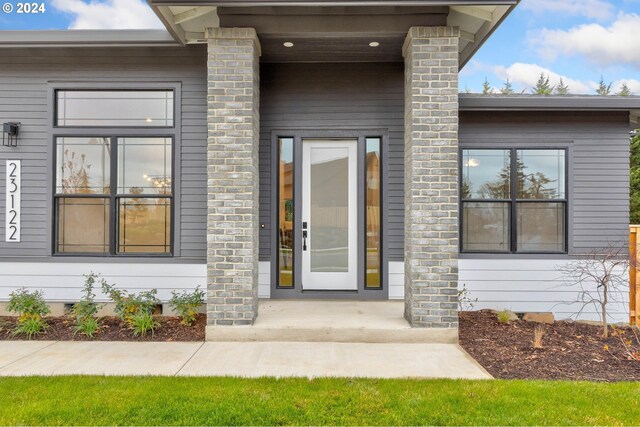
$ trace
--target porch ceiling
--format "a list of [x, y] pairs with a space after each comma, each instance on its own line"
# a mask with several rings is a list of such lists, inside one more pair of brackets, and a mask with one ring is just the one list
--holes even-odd
[[[261, 42], [264, 62], [393, 62], [402, 60], [401, 48], [408, 29], [413, 26], [458, 26], [461, 30], [459, 49], [461, 69], [520, 0], [464, 1], [432, 1], [428, 0], [388, 1], [375, 0], [363, 1], [345, 1], [237, 0], [200, 1], [196, 0], [147, 0], [177, 41], [184, 44], [205, 43], [204, 32], [207, 27], [255, 27]], [[283, 42], [293, 42], [293, 47], [285, 48]], [[380, 43], [378, 47], [369, 47], [370, 42]]]

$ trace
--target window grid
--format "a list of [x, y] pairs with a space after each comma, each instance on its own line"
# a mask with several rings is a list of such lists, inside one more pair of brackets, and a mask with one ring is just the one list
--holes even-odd
[[[174, 170], [173, 162], [175, 146], [173, 137], [165, 135], [159, 136], [135, 136], [129, 137], [116, 135], [108, 137], [101, 136], [100, 139], [110, 142], [107, 150], [110, 159], [116, 159], [107, 163], [109, 167], [109, 193], [97, 194], [67, 193], [59, 192], [57, 176], [60, 172], [57, 166], [55, 179], [56, 185], [54, 197], [54, 254], [68, 256], [173, 256], [174, 207], [173, 199], [174, 195], [174, 176], [170, 175], [171, 184], [168, 186], [169, 194], [137, 194], [133, 197], [119, 192], [118, 178], [120, 154], [118, 141], [122, 139], [130, 138], [163, 139], [171, 145], [169, 164], [170, 170]], [[119, 211], [122, 199], [131, 199], [129, 198], [146, 199], [156, 199], [165, 200], [165, 221], [168, 214], [168, 229], [164, 229], [164, 252], [129, 252], [119, 250], [121, 246]], [[102, 252], [64, 252], [59, 249], [65, 247], [64, 238], [60, 233], [61, 222], [64, 214], [60, 212], [60, 206], [65, 204], [65, 199], [101, 199], [107, 201], [108, 222], [105, 222], [104, 229], [108, 230], [109, 238], [107, 242], [108, 248], [108, 253]], [[54, 135], [53, 139], [56, 146], [54, 153], [59, 156], [58, 141], [66, 138]], [[157, 245], [136, 245], [146, 247], [159, 246]], [[165, 172], [167, 163], [165, 155]]]
[[[460, 187], [462, 188], [464, 180], [464, 154], [468, 151], [483, 151], [500, 150], [508, 151], [510, 155], [510, 184], [509, 199], [496, 199], [466, 198], [461, 193], [460, 200], [460, 253], [485, 253], [508, 254], [550, 254], [567, 253], [568, 241], [568, 150], [564, 148], [536, 147], [524, 148], [483, 147], [481, 148], [465, 148], [461, 150], [460, 177]], [[542, 151], [544, 150], [558, 151], [563, 153], [562, 173], [558, 173], [558, 177], [563, 180], [561, 189], [563, 194], [563, 198], [545, 199], [518, 198], [518, 174], [513, 171], [517, 171], [518, 153], [523, 152]], [[504, 251], [496, 250], [469, 250], [465, 248], [465, 233], [464, 208], [466, 203], [507, 203], [509, 214], [508, 226], [509, 230], [508, 234], [509, 240], [507, 244], [509, 249]], [[557, 204], [563, 207], [562, 224], [562, 251], [549, 251], [519, 250], [518, 241], [519, 232], [518, 223], [519, 205], [526, 204]]]

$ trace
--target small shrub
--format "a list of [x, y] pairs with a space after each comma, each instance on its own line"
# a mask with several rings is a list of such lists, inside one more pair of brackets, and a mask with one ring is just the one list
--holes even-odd
[[537, 324], [534, 328], [534, 332], [533, 347], [537, 349], [539, 349], [543, 348], [542, 340], [545, 332], [544, 327], [542, 324]]
[[7, 309], [11, 312], [17, 313], [19, 317], [16, 328], [14, 330], [14, 334], [25, 334], [30, 340], [37, 334], [44, 332], [47, 326], [44, 321], [43, 317], [50, 312], [49, 308], [45, 303], [43, 295], [41, 291], [36, 291], [30, 292], [23, 288], [10, 293], [9, 303]]
[[497, 318], [499, 322], [500, 323], [504, 324], [508, 324], [509, 323], [511, 319], [510, 312], [507, 310], [503, 310], [498, 312], [497, 313]]
[[156, 307], [160, 302], [156, 295], [158, 290], [154, 289], [148, 291], [140, 292], [137, 294], [128, 292], [124, 290], [117, 289], [113, 286], [103, 281], [102, 286], [103, 292], [109, 296], [116, 304], [115, 311], [116, 315], [125, 322], [129, 323], [132, 318], [140, 313], [152, 315]]
[[94, 289], [96, 282], [100, 281], [102, 285], [107, 283], [95, 273], [91, 273], [85, 276], [85, 284], [83, 290], [83, 298], [72, 306], [71, 313], [75, 320], [75, 332], [83, 334], [92, 339], [99, 328], [99, 323], [96, 316], [99, 309], [102, 305], [96, 304]]
[[138, 312], [129, 318], [128, 322], [129, 326], [132, 330], [134, 336], [145, 336], [149, 331], [153, 335], [156, 328], [160, 326], [159, 322], [156, 321], [151, 313], [145, 312]]
[[126, 291], [117, 289], [113, 285], [103, 282], [102, 287], [103, 292], [108, 295], [116, 304], [115, 311], [117, 316], [126, 323], [129, 328], [132, 329], [134, 336], [144, 336], [149, 331], [153, 334], [155, 330], [160, 324], [152, 317], [156, 307], [160, 302], [156, 295], [157, 289], [136, 293], [130, 293]]
[[[636, 327], [629, 328], [632, 333], [632, 339], [627, 338], [625, 331], [626, 330], [613, 326], [611, 335], [617, 338], [621, 343], [624, 349], [624, 355], [627, 360], [632, 360], [640, 363], [640, 338]], [[605, 345], [604, 349], [613, 355], [609, 349], [609, 345]]]
[[169, 302], [173, 310], [178, 314], [181, 319], [181, 324], [188, 326], [194, 325], [199, 310], [204, 301], [205, 292], [198, 287], [192, 292], [185, 291], [179, 293], [172, 291], [172, 297]]
[[470, 296], [470, 292], [464, 283], [462, 289], [458, 291], [458, 306], [460, 311], [471, 311], [474, 307], [478, 300], [477, 298], [473, 299]]
[[97, 318], [93, 317], [85, 317], [83, 318], [77, 318], [76, 322], [74, 327], [75, 333], [80, 333], [90, 338], [94, 338], [96, 334], [100, 328], [100, 324]]

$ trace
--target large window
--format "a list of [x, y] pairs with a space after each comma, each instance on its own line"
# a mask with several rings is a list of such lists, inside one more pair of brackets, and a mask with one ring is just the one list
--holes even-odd
[[566, 149], [464, 149], [462, 153], [461, 212], [462, 223], [461, 234], [461, 249], [465, 252], [543, 253], [559, 253], [566, 252], [567, 197], [566, 192]]
[[[54, 252], [58, 254], [115, 255], [139, 255], [143, 254], [168, 255], [172, 254], [173, 168], [173, 131], [156, 131], [152, 129], [119, 131], [110, 127], [102, 129], [97, 127], [89, 132], [67, 127], [59, 131], [54, 130], [54, 137], [56, 161], [54, 206], [55, 224], [55, 239]], [[118, 112], [113, 111], [118, 104], [108, 105], [98, 96], [95, 111], [86, 111], [84, 116], [96, 118], [92, 123], [113, 124], [107, 120], [118, 117]], [[109, 99], [124, 99], [138, 99], [137, 93], [117, 92], [106, 92]], [[67, 96], [68, 90], [57, 93], [56, 103], [60, 106], [61, 96]], [[56, 123], [60, 123], [65, 110], [57, 109]], [[147, 115], [151, 111], [144, 111], [144, 105], [140, 104], [138, 114]], [[129, 128], [131, 122], [123, 121], [120, 125]], [[93, 105], [88, 102], [84, 107], [90, 110]], [[173, 101], [169, 108], [173, 112]], [[135, 123], [141, 127], [146, 125]]]

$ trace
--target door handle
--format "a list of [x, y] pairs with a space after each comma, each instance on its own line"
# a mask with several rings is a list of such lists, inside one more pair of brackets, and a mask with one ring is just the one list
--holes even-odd
[[304, 229], [302, 233], [303, 239], [303, 251], [307, 251], [307, 231], [305, 230]]

